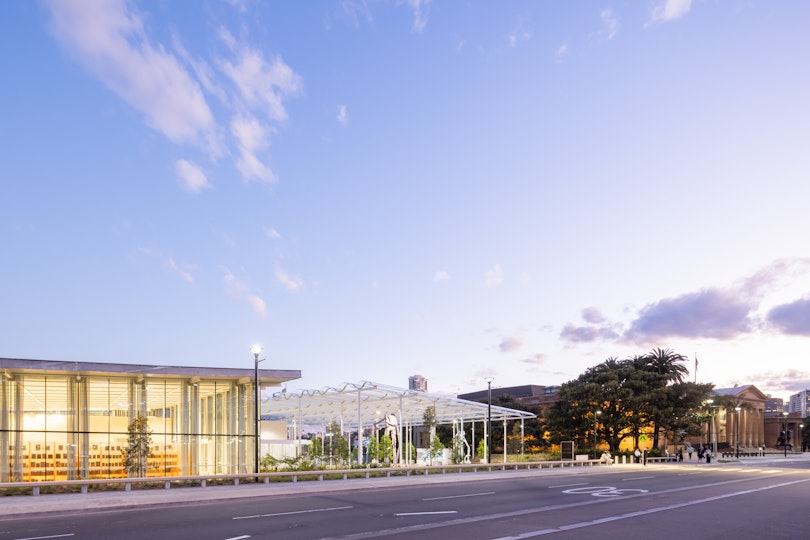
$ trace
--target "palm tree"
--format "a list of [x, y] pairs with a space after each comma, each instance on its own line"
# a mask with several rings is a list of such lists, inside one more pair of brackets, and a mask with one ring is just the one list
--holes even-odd
[[683, 363], [688, 359], [683, 355], [679, 354], [668, 348], [656, 348], [641, 357], [635, 357], [631, 360], [635, 366], [654, 375], [658, 379], [657, 388], [651, 388], [650, 415], [654, 423], [653, 428], [653, 447], [658, 448], [661, 424], [667, 423], [670, 407], [666, 399], [667, 393], [666, 389], [673, 384], [681, 384], [688, 373], [688, 369]]
[[648, 369], [657, 373], [666, 379], [668, 383], [681, 383], [688, 374], [688, 368], [683, 364], [688, 358], [669, 349], [656, 348], [643, 357], [647, 360]]

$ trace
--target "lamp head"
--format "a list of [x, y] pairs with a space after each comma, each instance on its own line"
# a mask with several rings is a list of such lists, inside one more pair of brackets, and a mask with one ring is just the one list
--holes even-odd
[[263, 349], [260, 345], [254, 345], [250, 348], [250, 352], [256, 357], [261, 353]]

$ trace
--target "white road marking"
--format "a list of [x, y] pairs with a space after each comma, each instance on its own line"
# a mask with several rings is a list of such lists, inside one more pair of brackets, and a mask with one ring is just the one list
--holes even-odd
[[640, 477], [626, 478], [622, 479], [622, 481], [631, 481], [645, 479], [656, 478], [653, 476], [642, 476], [644, 477]]
[[457, 514], [457, 511], [429, 511], [427, 512], [419, 512], [403, 513], [399, 513], [393, 514], [396, 516], [412, 516], [429, 515], [452, 514]]
[[353, 508], [353, 506], [344, 506], [340, 507], [336, 507], [315, 509], [295, 511], [266, 514], [257, 515], [237, 516], [232, 518], [233, 520], [244, 519], [249, 519], [261, 517], [272, 517], [290, 515], [303, 514], [310, 513], [331, 511], [349, 509]]
[[723, 499], [787, 486], [810, 481], [810, 479], [803, 479], [769, 486], [709, 497], [702, 499], [660, 507], [603, 518], [590, 521], [563, 525], [559, 527], [532, 531], [514, 536], [502, 537], [495, 540], [518, 540], [581, 528], [642, 516], [646, 515], [690, 506]]
[[439, 497], [429, 498], [425, 498], [421, 501], [431, 501], [438, 500], [459, 498], [470, 497], [475, 497], [479, 496], [492, 495], [497, 492], [486, 492], [470, 494], [459, 495]]
[[56, 538], [60, 538], [76, 536], [75, 535], [74, 533], [68, 533], [66, 534], [52, 535], [48, 536], [32, 537], [16, 539], [17, 540], [42, 540]]
[[234, 537], [226, 539], [224, 540], [243, 540], [248, 538], [252, 538], [248, 535], [241, 535], [243, 536]]
[[565, 490], [561, 493], [570, 494], [589, 494], [596, 497], [616, 497], [629, 492], [643, 493], [647, 493], [649, 490], [637, 489], [620, 489], [610, 486], [589, 486], [591, 487], [576, 488]]
[[[584, 507], [604, 503], [604, 500], [592, 499], [588, 500], [582, 500], [572, 503], [557, 504], [533, 508], [512, 511], [458, 518], [436, 523], [425, 523], [388, 529], [376, 530], [341, 536], [340, 540], [355, 540], [376, 539], [386, 536], [408, 534], [414, 535], [423, 531], [507, 518], [509, 519], [517, 517], [565, 509]], [[736, 479], [712, 482], [697, 486], [686, 486], [658, 491], [657, 495], [697, 490], [709, 487], [723, 486], [751, 481], [749, 478], [734, 478]], [[649, 496], [643, 493], [636, 495], [629, 495], [628, 498]], [[339, 540], [334, 537], [326, 540]]]
[[565, 487], [569, 487], [581, 485], [585, 485], [590, 484], [587, 482], [584, 482], [580, 483], [575, 483], [562, 485], [550, 486], [547, 488], [552, 489]]

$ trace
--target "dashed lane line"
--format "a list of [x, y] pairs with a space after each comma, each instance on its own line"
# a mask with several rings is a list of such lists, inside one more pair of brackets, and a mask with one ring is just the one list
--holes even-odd
[[423, 512], [416, 512], [396, 513], [393, 515], [398, 516], [415, 516], [430, 515], [453, 514], [457, 514], [459, 511], [427, 511]]
[[279, 516], [303, 514], [311, 513], [332, 511], [350, 509], [354, 506], [343, 506], [341, 507], [337, 507], [313, 509], [266, 514], [262, 514], [242, 516], [236, 516], [232, 518], [233, 520], [252, 519], [263, 517], [275, 517]]
[[63, 534], [44, 536], [36, 537], [20, 538], [15, 540], [42, 540], [58, 538], [62, 538], [75, 536], [75, 533], [66, 533], [68, 534]]
[[422, 501], [430, 501], [461, 498], [474, 497], [492, 495], [497, 492], [491, 491], [489, 492], [475, 493], [471, 494], [467, 494], [448, 496], [428, 498], [423, 498]]

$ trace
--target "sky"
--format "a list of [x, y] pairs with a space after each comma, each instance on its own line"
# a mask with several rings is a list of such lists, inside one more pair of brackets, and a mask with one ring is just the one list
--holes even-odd
[[370, 381], [407, 388], [409, 375], [425, 375], [430, 392], [456, 394], [493, 386], [562, 384], [609, 357], [626, 358], [661, 347], [686, 356], [690, 379], [723, 387], [750, 384], [782, 399], [810, 386], [810, 61], [810, 3], [798, 0], [613, 0], [576, 2], [415, 0], [227, 1], [8, 0], [0, 3], [0, 298], [0, 357], [55, 360], [253, 368], [252, 344], [264, 346], [262, 369], [302, 370], [302, 378], [286, 384], [289, 391]]

